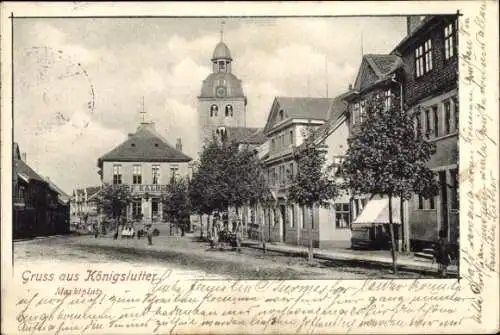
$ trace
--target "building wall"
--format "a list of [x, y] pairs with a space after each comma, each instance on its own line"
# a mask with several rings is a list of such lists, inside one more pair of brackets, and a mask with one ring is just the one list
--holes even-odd
[[[206, 139], [211, 140], [213, 132], [220, 126], [233, 127], [245, 127], [245, 115], [246, 111], [245, 98], [233, 98], [219, 99], [201, 98], [198, 102], [198, 115], [200, 143], [200, 149]], [[225, 117], [225, 106], [230, 104], [233, 108], [233, 116]], [[212, 105], [216, 105], [218, 108], [217, 115], [210, 116], [210, 109]]]
[[[444, 30], [446, 25], [454, 20], [457, 16], [451, 16], [444, 18], [440, 18], [437, 23], [432, 26], [430, 30], [418, 35], [414, 42], [401, 54], [406, 67], [405, 98], [406, 103], [411, 106], [423, 99], [427, 99], [432, 95], [438, 95], [457, 86], [458, 74], [458, 57], [453, 57], [447, 60], [445, 58]], [[415, 59], [415, 49], [429, 39], [432, 39], [432, 48], [433, 68], [434, 69], [420, 77], [416, 78]]]
[[[419, 196], [414, 196], [408, 203], [410, 236], [412, 248], [416, 250], [427, 247], [437, 239], [440, 229], [448, 227], [448, 239], [454, 244], [458, 235], [458, 210], [451, 208], [451, 199], [455, 191], [447, 185], [453, 185], [451, 171], [458, 170], [458, 120], [455, 112], [458, 112], [458, 59], [456, 51], [454, 56], [447, 60], [445, 58], [444, 30], [447, 25], [455, 20], [456, 16], [439, 18], [427, 29], [420, 33], [402, 53], [403, 60], [407, 66], [404, 85], [405, 95], [405, 102], [410, 108], [410, 113], [415, 112], [418, 105], [421, 109], [419, 116], [424, 135], [426, 128], [430, 129], [428, 140], [436, 144], [436, 151], [427, 164], [439, 177], [439, 170], [444, 172], [446, 185], [439, 188], [439, 193], [434, 199], [434, 209], [430, 209], [430, 201], [423, 198], [424, 208], [419, 210]], [[429, 39], [432, 41], [432, 49], [433, 69], [420, 77], [416, 78], [415, 59], [415, 49]], [[450, 132], [445, 131], [445, 105], [448, 101], [450, 108]], [[435, 123], [433, 109], [437, 110], [438, 135], [434, 135]], [[425, 113], [428, 109], [430, 124], [427, 128]], [[443, 215], [445, 210], [448, 215]], [[459, 41], [457, 37], [455, 44]]]

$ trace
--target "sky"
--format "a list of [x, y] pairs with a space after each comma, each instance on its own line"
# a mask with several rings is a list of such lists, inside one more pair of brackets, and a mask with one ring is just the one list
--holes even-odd
[[389, 53], [406, 34], [406, 19], [402, 17], [261, 18], [163, 18], [17, 19], [14, 24], [14, 140], [27, 155], [28, 164], [40, 174], [48, 177], [69, 194], [76, 188], [99, 184], [97, 159], [124, 141], [128, 134], [135, 131], [140, 121], [143, 98], [146, 121], [155, 121], [156, 129], [174, 146], [178, 137], [182, 138], [184, 152], [196, 159], [197, 119], [197, 100], [203, 80], [211, 73], [211, 55], [220, 37], [221, 20], [224, 20], [224, 40], [230, 49], [233, 58], [232, 71], [242, 82], [247, 99], [247, 126], [264, 127], [274, 96], [327, 96], [333, 97], [346, 91], [350, 83], [354, 83], [363, 53]]

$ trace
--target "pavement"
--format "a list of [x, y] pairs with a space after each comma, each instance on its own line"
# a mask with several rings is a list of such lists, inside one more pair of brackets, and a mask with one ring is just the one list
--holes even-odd
[[[326, 249], [313, 248], [314, 257], [318, 259], [334, 261], [355, 261], [363, 263], [372, 263], [388, 266], [392, 266], [392, 257], [389, 250], [362, 250], [342, 249], [324, 250]], [[403, 254], [397, 253], [397, 264], [399, 268], [403, 267], [409, 269], [413, 269], [417, 271], [437, 272], [438, 268], [437, 263], [433, 263], [432, 260], [417, 258], [414, 253]], [[266, 243], [266, 249], [275, 252], [280, 252], [286, 254], [299, 256], [308, 254], [308, 248], [303, 246], [297, 246], [274, 242]], [[262, 242], [253, 240], [244, 240], [242, 245], [249, 248], [262, 249]], [[456, 265], [450, 265], [447, 270], [449, 275], [458, 275], [458, 270]]]

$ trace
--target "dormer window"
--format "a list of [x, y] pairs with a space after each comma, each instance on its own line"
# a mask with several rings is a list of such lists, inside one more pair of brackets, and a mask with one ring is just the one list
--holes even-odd
[[283, 120], [284, 118], [284, 112], [281, 108], [279, 111], [279, 116], [280, 120]]

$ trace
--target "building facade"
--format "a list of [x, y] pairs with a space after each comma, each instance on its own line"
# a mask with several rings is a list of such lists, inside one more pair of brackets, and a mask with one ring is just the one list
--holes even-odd
[[13, 153], [13, 239], [60, 234], [64, 234], [69, 232], [69, 203], [66, 194], [51, 181], [43, 178], [37, 173], [27, 164], [25, 155], [21, 155], [18, 144], [14, 142]]
[[127, 140], [97, 160], [102, 183], [106, 185], [127, 185], [132, 195], [132, 200], [127, 207], [127, 220], [133, 220], [140, 216], [145, 223], [159, 223], [164, 219], [163, 214], [161, 198], [162, 193], [166, 191], [167, 184], [174, 178], [188, 178], [191, 173], [191, 158], [182, 152], [181, 139], [177, 140], [176, 148], [172, 147], [155, 129], [154, 122], [142, 122], [135, 133], [129, 135]]
[[350, 242], [350, 217], [348, 213], [349, 204], [348, 199], [334, 199], [328, 208], [316, 208], [310, 209], [302, 207], [288, 200], [287, 191], [297, 171], [297, 163], [294, 155], [312, 130], [318, 143], [326, 144], [328, 164], [331, 164], [345, 153], [347, 134], [347, 129], [343, 119], [345, 105], [340, 98], [297, 98], [277, 97], [273, 102], [264, 131], [268, 140], [267, 145], [268, 151], [263, 162], [266, 169], [267, 181], [274, 199], [272, 203], [257, 210], [257, 214], [262, 223], [261, 232], [265, 240], [282, 242], [297, 245], [309, 245], [309, 227], [311, 226], [313, 245], [319, 247], [348, 246]]
[[71, 223], [73, 226], [80, 227], [86, 224], [91, 225], [99, 221], [98, 217], [99, 213], [98, 208], [99, 196], [102, 186], [93, 186], [80, 189], [74, 189], [70, 202]]
[[410, 215], [409, 234], [414, 249], [422, 249], [437, 239], [439, 232], [443, 231], [450, 243], [455, 244], [458, 238], [459, 220], [458, 175], [459, 160], [458, 153], [459, 108], [458, 99], [458, 24], [457, 15], [442, 16], [408, 17], [408, 35], [395, 48], [393, 53], [401, 56], [405, 65], [404, 92], [404, 101], [410, 113], [415, 113], [415, 130], [417, 136], [422, 136], [436, 145], [436, 151], [427, 165], [435, 172], [439, 185], [439, 192], [437, 196], [428, 200], [415, 195], [408, 203], [408, 210]]
[[[445, 233], [451, 243], [456, 243], [458, 236], [458, 90], [457, 24], [456, 15], [451, 16], [414, 16], [407, 19], [407, 35], [388, 55], [364, 55], [355, 83], [344, 100], [349, 104], [347, 116], [350, 136], [356, 136], [357, 128], [365, 116], [363, 112], [365, 101], [376, 95], [383, 96], [387, 105], [399, 101], [401, 108], [414, 116], [415, 136], [423, 137], [428, 141], [436, 144], [436, 151], [428, 163], [428, 167], [435, 171], [439, 186], [439, 194], [429, 200], [415, 194], [411, 200], [401, 203], [398, 199], [395, 207], [398, 213], [403, 212], [403, 224], [397, 226], [396, 236], [402, 246], [410, 246], [414, 251], [427, 247], [436, 240], [441, 229]], [[370, 195], [356, 197], [352, 201], [352, 215], [355, 220], [369, 203]], [[376, 234], [367, 227], [353, 228], [353, 242], [362, 244], [364, 240], [373, 238]], [[394, 216], [396, 224], [400, 222], [399, 214]]]

